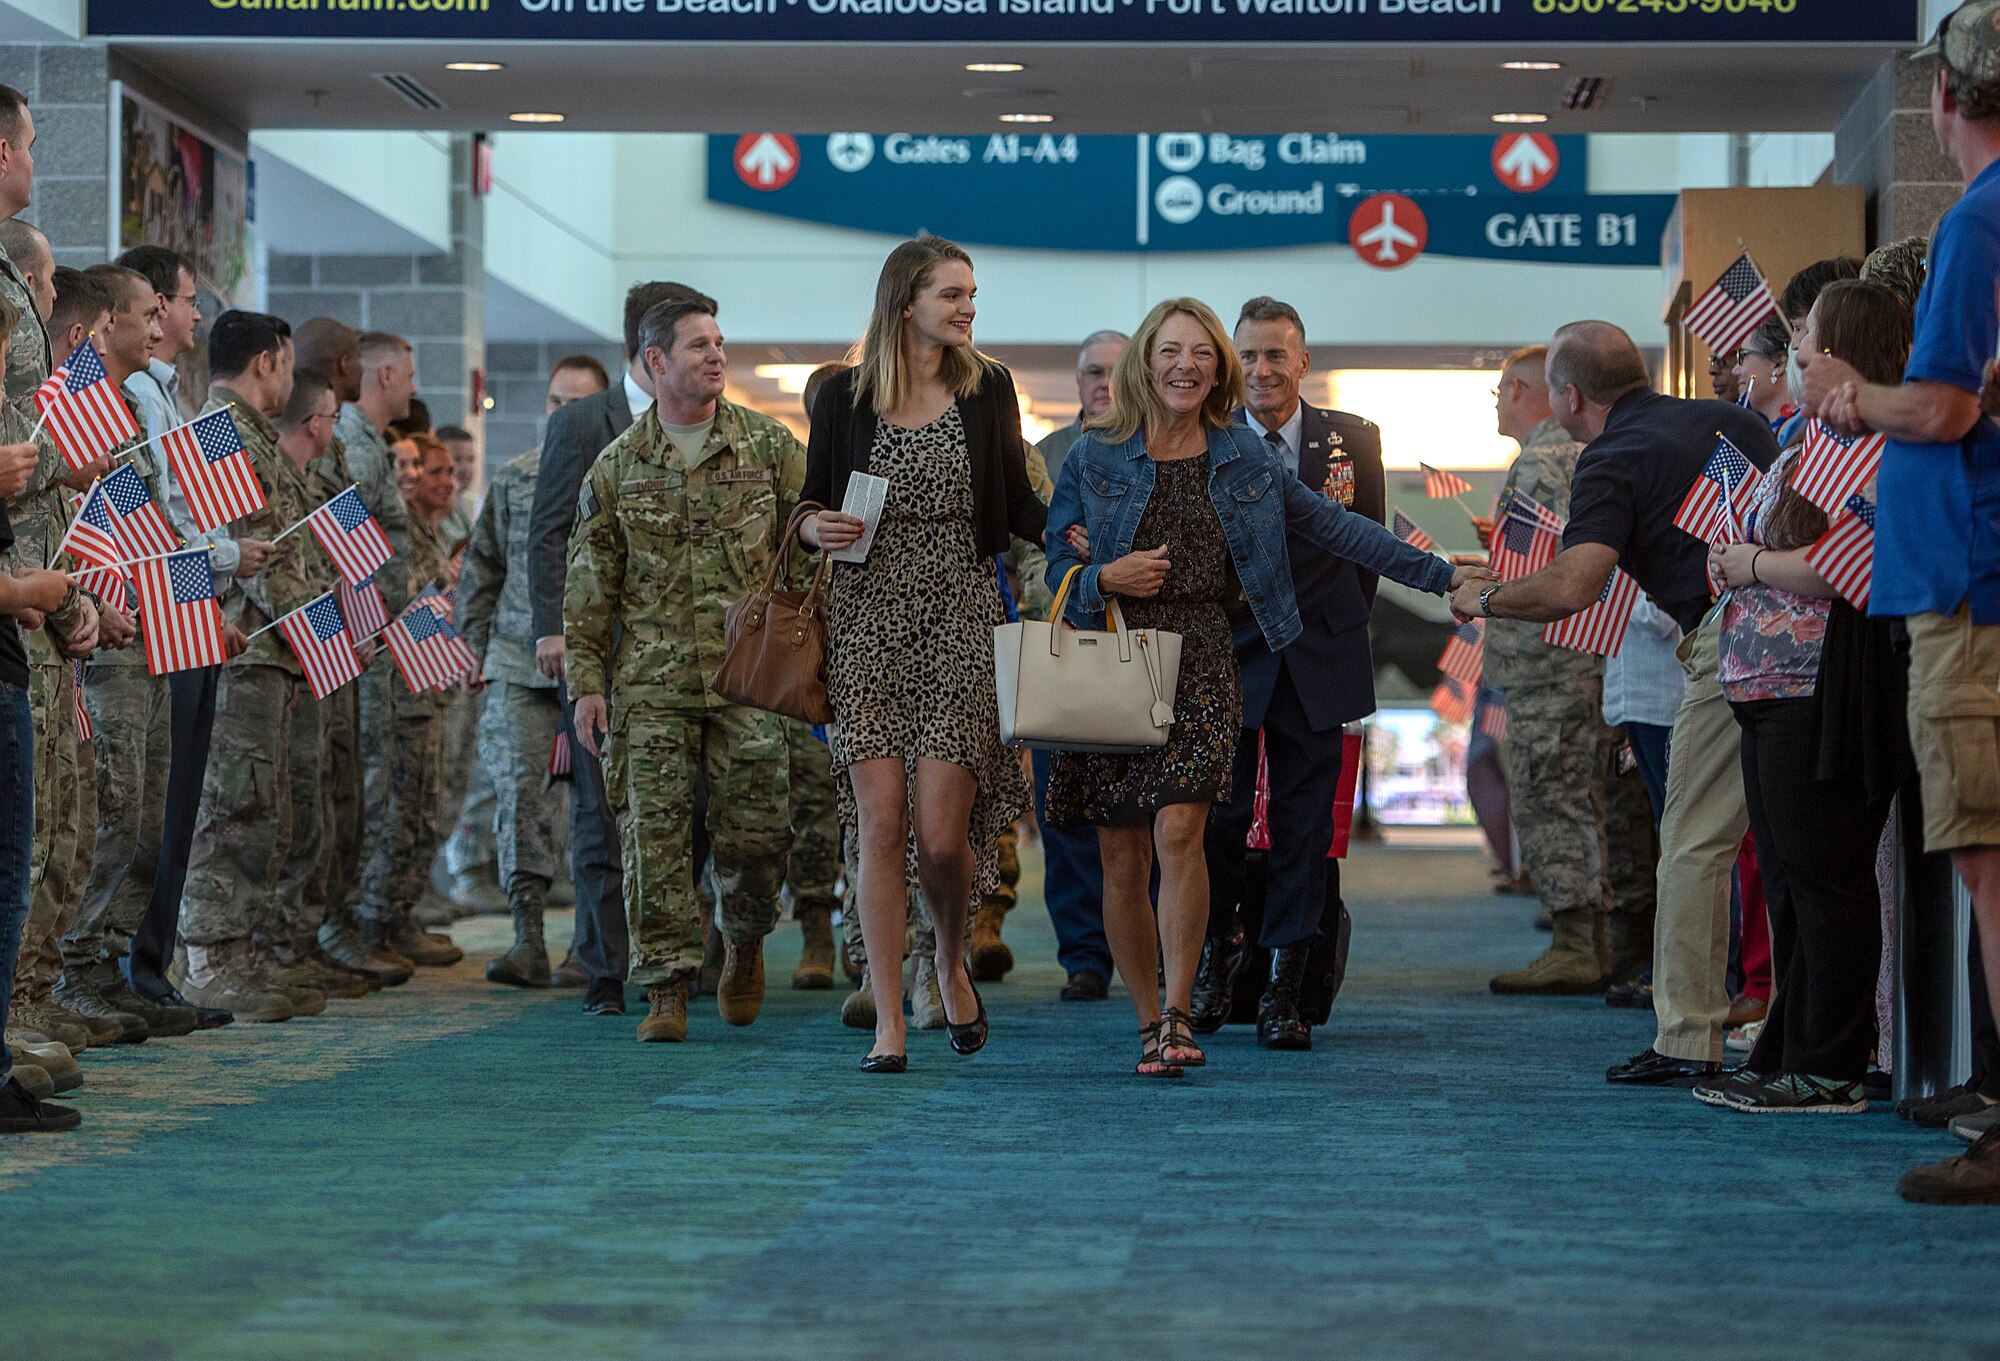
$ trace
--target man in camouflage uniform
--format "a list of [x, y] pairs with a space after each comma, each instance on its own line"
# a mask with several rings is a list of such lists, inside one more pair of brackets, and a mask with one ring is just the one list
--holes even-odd
[[585, 481], [570, 544], [564, 605], [566, 674], [578, 738], [592, 751], [605, 750], [606, 784], [623, 833], [625, 899], [635, 962], [631, 976], [646, 987], [650, 1011], [637, 1030], [641, 1041], [686, 1039], [686, 996], [701, 967], [703, 934], [690, 833], [697, 770], [707, 777], [707, 820], [726, 951], [717, 1009], [730, 1025], [754, 1022], [764, 998], [763, 940], [778, 919], [780, 887], [791, 842], [788, 801], [789, 753], [779, 717], [724, 703], [707, 684], [723, 660], [724, 612], [766, 574], [804, 480], [804, 450], [784, 425], [722, 399], [726, 366], [713, 300], [690, 294], [655, 303], [640, 322], [641, 353], [655, 384], [656, 405], [600, 455]]
[[[415, 913], [440, 841], [436, 807], [441, 788], [443, 724], [450, 696], [437, 690], [413, 692], [397, 677], [392, 709], [394, 733], [390, 759], [369, 769], [366, 840], [371, 849], [362, 874], [361, 933], [364, 944], [385, 948], [421, 967], [446, 967], [463, 959], [463, 952], [446, 936], [424, 930]], [[413, 597], [432, 586], [445, 593], [452, 589], [449, 560], [437, 526], [451, 505], [452, 481], [450, 457], [434, 439], [424, 445], [403, 525], [388, 534]], [[361, 722], [366, 740], [376, 739], [365, 691]]]
[[515, 932], [514, 946], [487, 966], [490, 981], [529, 987], [548, 987], [552, 975], [543, 934], [543, 918], [551, 886], [557, 875], [566, 799], [550, 780], [550, 763], [561, 713], [559, 684], [537, 669], [530, 597], [529, 528], [541, 458], [538, 448], [507, 462], [492, 480], [483, 510], [473, 527], [460, 584], [459, 623], [466, 641], [483, 660], [478, 674], [485, 689], [479, 720], [478, 761], [488, 775], [497, 803], [497, 855]]
[[[1528, 966], [1492, 979], [1492, 991], [1505, 994], [1566, 995], [1604, 992], [1612, 976], [1613, 941], [1607, 934], [1608, 880], [1615, 872], [1631, 898], [1652, 860], [1645, 847], [1608, 844], [1609, 797], [1618, 796], [1622, 814], [1632, 782], [1617, 780], [1613, 765], [1619, 735], [1601, 722], [1603, 658], [1544, 642], [1539, 624], [1493, 619], [1486, 621], [1483, 684], [1505, 691], [1507, 734], [1502, 750], [1523, 861], [1553, 923], [1554, 936], [1547, 950]], [[1570, 484], [1581, 449], [1552, 417], [1544, 372], [1545, 346], [1516, 351], [1504, 364], [1498, 401], [1500, 431], [1522, 444], [1502, 492], [1503, 505], [1515, 492], [1566, 519]], [[1618, 954], [1629, 954], [1631, 945], [1620, 936]]]
[[[29, 698], [34, 731], [35, 823], [30, 874], [31, 911], [23, 929], [11, 990], [10, 1024], [64, 1040], [77, 1036], [82, 1044], [144, 1040], [144, 1018], [101, 1006], [85, 1017], [55, 1000], [52, 986], [61, 969], [57, 941], [83, 891], [89, 856], [81, 835], [85, 814], [78, 756], [80, 733], [75, 717], [75, 661], [88, 656], [98, 642], [99, 622], [92, 599], [72, 588], [62, 605], [24, 635], [30, 670]], [[0, 288], [20, 311], [6, 354], [4, 443], [26, 442], [37, 424], [31, 396], [73, 344], [104, 320], [103, 291], [67, 270], [96, 304], [76, 303], [90, 313], [63, 330], [67, 342], [58, 356], [43, 325], [55, 310], [55, 269], [45, 240], [33, 229], [12, 220], [0, 225]], [[108, 469], [108, 459], [71, 473], [46, 426], [34, 434], [40, 458], [26, 485], [7, 505], [15, 536], [13, 566], [46, 567], [69, 523], [69, 496]]]
[[[221, 675], [209, 759], [184, 895], [180, 931], [186, 947], [181, 992], [193, 1003], [230, 1010], [239, 1021], [270, 1022], [323, 1012], [326, 998], [316, 971], [260, 948], [282, 933], [280, 894], [291, 895], [318, 855], [319, 826], [297, 824], [292, 781], [319, 781], [317, 727], [302, 667], [277, 630], [257, 635]], [[294, 356], [289, 328], [276, 317], [230, 310], [216, 320], [209, 338], [210, 396], [202, 414], [228, 409], [268, 499], [265, 505], [232, 523], [232, 534], [273, 542], [314, 508], [304, 474], [280, 447], [272, 417], [283, 412], [291, 392]], [[324, 594], [334, 576], [330, 565], [308, 531], [286, 536], [257, 573], [239, 580], [224, 602], [224, 616], [249, 635]]]

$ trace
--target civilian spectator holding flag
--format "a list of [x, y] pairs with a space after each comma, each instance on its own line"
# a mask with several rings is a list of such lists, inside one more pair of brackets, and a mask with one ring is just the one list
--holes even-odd
[[1546, 380], [1554, 416], [1572, 438], [1587, 444], [1577, 464], [1563, 549], [1545, 568], [1513, 582], [1465, 584], [1454, 593], [1454, 609], [1476, 616], [1553, 622], [1595, 606], [1619, 566], [1693, 637], [1686, 660], [1690, 681], [1673, 732], [1660, 865], [1654, 963], [1659, 1032], [1653, 1047], [1606, 1072], [1611, 1083], [1662, 1086], [1719, 1072], [1725, 1017], [1731, 871], [1747, 825], [1736, 726], [1715, 678], [1718, 625], [1706, 563], [1706, 545], [1674, 524], [1679, 509], [1724, 440], [1760, 470], [1776, 460], [1776, 441], [1757, 414], [1723, 402], [1678, 400], [1651, 391], [1643, 357], [1627, 333], [1609, 323], [1584, 320], [1558, 330], [1546, 360]]
[[[1750, 1112], [1862, 1113], [1869, 1105], [1862, 1084], [1876, 1040], [1874, 1001], [1881, 947], [1880, 899], [1875, 882], [1876, 851], [1901, 769], [1887, 754], [1907, 745], [1873, 681], [1895, 671], [1883, 637], [1875, 666], [1844, 667], [1867, 652], [1870, 627], [1809, 563], [1806, 550], [1829, 529], [1829, 516], [1796, 489], [1802, 447], [1787, 448], [1746, 507], [1746, 541], [1712, 547], [1711, 572], [1728, 591], [1722, 611], [1718, 680], [1742, 730], [1742, 774], [1770, 920], [1774, 984], [1769, 1016], [1743, 1069], [1732, 1077], [1696, 1085], [1695, 1096], [1706, 1104]], [[1797, 330], [1802, 353], [1835, 355], [1873, 382], [1896, 382], [1909, 352], [1909, 317], [1898, 297], [1882, 286], [1849, 281], [1830, 285]], [[1891, 778], [1869, 780], [1860, 760], [1841, 760], [1863, 736]], [[1841, 619], [1842, 652], [1833, 651], [1835, 612]]]

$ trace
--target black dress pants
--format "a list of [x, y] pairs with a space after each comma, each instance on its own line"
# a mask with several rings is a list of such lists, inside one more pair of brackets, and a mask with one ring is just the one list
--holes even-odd
[[1732, 703], [1742, 734], [1742, 763], [1750, 821], [1758, 851], [1770, 924], [1774, 987], [1769, 1017], [1746, 1065], [1756, 1073], [1791, 1072], [1847, 1082], [1862, 1079], [1876, 1041], [1875, 998], [1881, 951], [1881, 904], [1875, 873], [1877, 849], [1888, 813], [1888, 800], [1870, 801], [1858, 782], [1814, 779], [1818, 742], [1810, 697]]
[[221, 667], [207, 667], [170, 673], [170, 753], [163, 828], [152, 894], [142, 921], [130, 944], [130, 966], [135, 976], [163, 977], [175, 946], [179, 912], [203, 790]]

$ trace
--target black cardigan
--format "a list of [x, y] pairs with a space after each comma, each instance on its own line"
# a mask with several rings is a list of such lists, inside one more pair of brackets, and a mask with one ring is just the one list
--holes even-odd
[[[975, 546], [982, 557], [1006, 554], [1015, 536], [1040, 545], [1045, 527], [1046, 508], [1035, 494], [1027, 478], [1019, 407], [1010, 373], [999, 364], [990, 364], [977, 391], [956, 403], [966, 434], [970, 458]], [[854, 400], [855, 370], [849, 369], [829, 379], [820, 391], [812, 415], [803, 499], [837, 511], [842, 505], [850, 473], [868, 471], [869, 453], [879, 421], [871, 399], [857, 407]]]

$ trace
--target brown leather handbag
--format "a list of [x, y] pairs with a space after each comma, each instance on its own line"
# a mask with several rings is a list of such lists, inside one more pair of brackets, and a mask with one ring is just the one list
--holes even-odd
[[826, 588], [830, 562], [824, 551], [805, 590], [780, 589], [790, 544], [804, 518], [822, 509], [814, 503], [802, 503], [796, 510], [774, 554], [763, 583], [730, 606], [725, 616], [725, 659], [710, 685], [715, 694], [732, 703], [773, 712], [807, 723], [823, 724], [833, 721], [826, 683]]

